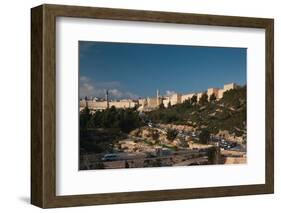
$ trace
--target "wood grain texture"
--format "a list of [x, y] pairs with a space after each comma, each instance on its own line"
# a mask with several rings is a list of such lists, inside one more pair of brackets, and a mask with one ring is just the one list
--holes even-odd
[[266, 134], [265, 136], [266, 146], [265, 154], [266, 158], [266, 184], [270, 192], [274, 193], [274, 21], [272, 20], [266, 27], [266, 59], [265, 57], [266, 65], [266, 74], [265, 72], [266, 78], [266, 114], [265, 118]]
[[43, 7], [41, 6], [36, 8], [32, 11], [31, 18], [31, 201], [34, 205], [43, 206], [43, 186], [42, 188], [43, 176], [42, 158], [43, 154], [42, 125], [42, 112], [43, 108], [42, 103], [42, 73], [43, 53], [42, 55], [43, 47], [43, 22], [42, 24], [43, 16]]
[[[209, 15], [190, 14], [134, 10], [70, 6], [58, 5], [42, 5], [31, 10], [31, 23], [32, 27], [31, 34], [31, 91], [32, 95], [31, 102], [31, 177], [31, 203], [42, 208], [73, 206], [139, 202], [201, 198], [224, 196], [231, 196], [273, 193], [274, 189], [274, 111], [274, 88], [273, 84], [274, 80], [273, 68], [274, 64], [273, 58], [274, 54], [274, 35], [273, 37], [274, 25], [272, 19]], [[151, 191], [100, 194], [82, 195], [56, 196], [56, 80], [56, 17], [63, 17], [88, 18], [118, 20], [186, 24], [257, 28], [262, 28], [266, 30], [266, 126], [266, 169], [266, 184], [254, 185], [200, 188], [190, 189], [178, 189]]]

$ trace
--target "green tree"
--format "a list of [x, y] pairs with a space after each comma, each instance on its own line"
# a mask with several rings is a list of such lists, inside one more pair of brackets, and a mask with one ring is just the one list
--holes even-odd
[[117, 109], [116, 107], [112, 106], [111, 108], [103, 110], [104, 111], [98, 111], [92, 115], [89, 114], [88, 109], [86, 109], [80, 112], [80, 127], [83, 128], [87, 126], [87, 127], [98, 128], [114, 128], [119, 129], [123, 132], [127, 133], [134, 129], [135, 129], [142, 126], [144, 124], [139, 116], [138, 112], [132, 109]]
[[175, 139], [178, 133], [177, 130], [171, 129], [170, 128], [167, 132], [167, 139], [171, 141]]
[[216, 97], [214, 93], [210, 96], [210, 102], [212, 102], [212, 103], [216, 101]]
[[152, 133], [152, 139], [156, 141], [157, 140], [158, 140], [160, 136], [157, 130], [154, 130]]
[[191, 98], [191, 104], [196, 104], [197, 102], [197, 95], [193, 95]]
[[207, 144], [208, 140], [209, 142], [210, 137], [210, 133], [207, 129], [203, 129], [199, 135], [199, 142], [203, 144]]
[[159, 109], [165, 109], [165, 107], [163, 103], [162, 102], [159, 106]]
[[240, 106], [240, 102], [239, 98], [236, 98], [234, 99], [232, 104], [234, 108], [238, 109]]
[[189, 98], [183, 102], [183, 106], [187, 108], [191, 107], [192, 103], [191, 104], [191, 99]]
[[202, 105], [204, 105], [208, 103], [208, 96], [206, 92], [204, 92], [199, 100], [199, 104]]
[[91, 114], [89, 109], [90, 108], [86, 107], [80, 112], [80, 126], [81, 130], [85, 130], [87, 127], [91, 118]]
[[169, 100], [168, 104], [168, 108], [169, 108], [173, 107], [171, 106], [171, 102]]

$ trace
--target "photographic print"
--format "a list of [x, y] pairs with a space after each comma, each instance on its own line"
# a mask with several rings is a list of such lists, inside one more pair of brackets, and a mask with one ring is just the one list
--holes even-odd
[[124, 43], [85, 41], [79, 41], [79, 166], [79, 170], [114, 169], [205, 165], [242, 164], [247, 163], [247, 123], [246, 119], [247, 105], [246, 93], [247, 89], [246, 80], [247, 48], [241, 48], [154, 44]]
[[43, 208], [66, 207], [207, 198], [265, 194], [274, 194], [274, 20], [269, 18], [259, 18], [140, 10], [44, 4], [31, 9], [31, 188], [31, 204]]

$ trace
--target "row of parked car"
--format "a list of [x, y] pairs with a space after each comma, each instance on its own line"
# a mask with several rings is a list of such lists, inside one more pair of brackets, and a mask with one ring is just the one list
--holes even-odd
[[233, 142], [225, 141], [227, 140], [222, 139], [219, 144], [221, 146], [219, 147], [226, 150], [231, 149], [237, 146], [237, 143]]

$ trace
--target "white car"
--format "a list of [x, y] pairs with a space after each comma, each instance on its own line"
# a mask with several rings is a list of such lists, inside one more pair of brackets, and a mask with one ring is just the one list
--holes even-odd
[[105, 154], [102, 159], [102, 161], [112, 161], [119, 160], [120, 159], [118, 155], [116, 154]]

